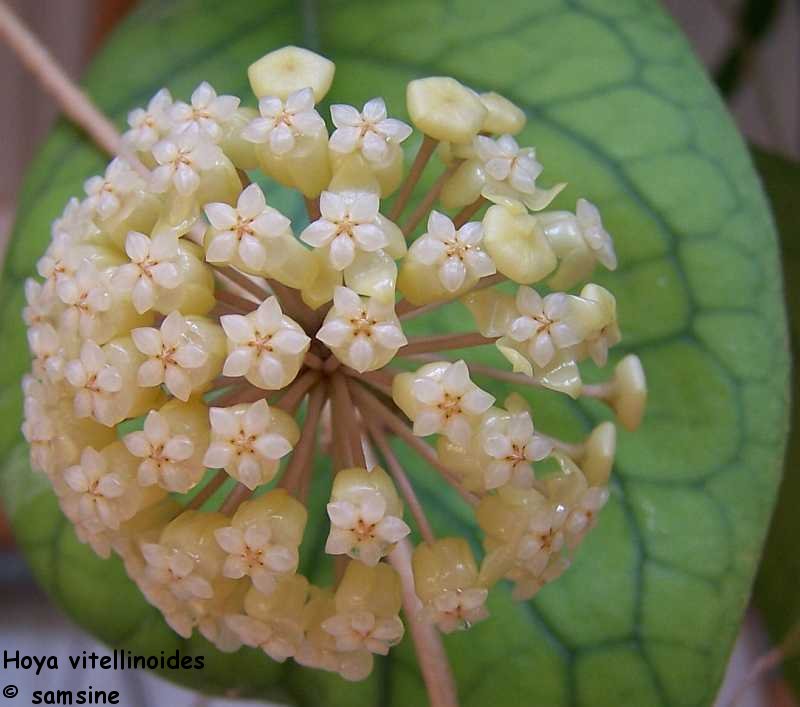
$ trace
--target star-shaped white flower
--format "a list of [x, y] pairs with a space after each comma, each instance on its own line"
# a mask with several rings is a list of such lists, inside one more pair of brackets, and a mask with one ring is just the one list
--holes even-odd
[[223, 375], [230, 377], [245, 376], [254, 385], [267, 389], [280, 389], [296, 376], [303, 358], [310, 344], [310, 339], [296, 322], [283, 314], [276, 297], [270, 296], [256, 310], [248, 315], [225, 315], [220, 318], [220, 322], [228, 338], [228, 354], [223, 367]]
[[545, 504], [534, 509], [527, 526], [516, 547], [516, 561], [519, 565], [535, 575], [539, 575], [547, 566], [552, 556], [561, 551], [565, 542], [565, 522], [567, 518], [567, 509], [562, 504]]
[[333, 305], [326, 316], [323, 325], [316, 334], [316, 338], [326, 344], [342, 362], [360, 372], [381, 368], [387, 364], [407, 341], [395, 312], [393, 302], [383, 302], [375, 298], [362, 298], [351, 289], [339, 286], [334, 291]]
[[187, 130], [195, 128], [199, 130], [201, 134], [214, 142], [218, 142], [222, 137], [222, 126], [232, 118], [240, 103], [240, 99], [232, 95], [217, 95], [216, 91], [209, 83], [204, 81], [192, 93], [189, 104], [182, 101], [176, 101], [169, 109], [169, 115], [174, 132], [179, 134]]
[[84, 189], [87, 195], [86, 206], [101, 219], [106, 219], [118, 212], [125, 197], [133, 191], [145, 187], [144, 182], [126, 160], [118, 157], [112, 160], [106, 169], [104, 176], [95, 176], [88, 179], [84, 184]]
[[257, 184], [252, 183], [239, 194], [236, 209], [225, 203], [210, 203], [205, 205], [204, 211], [214, 231], [207, 243], [206, 258], [208, 262], [221, 264], [236, 263], [237, 256], [246, 267], [259, 271], [267, 263], [268, 254], [272, 265], [278, 266], [286, 259], [285, 248], [277, 239], [288, 231], [291, 221], [274, 208], [267, 206], [263, 192]]
[[23, 319], [26, 325], [30, 327], [40, 324], [50, 323], [52, 317], [54, 316], [57, 305], [57, 299], [53, 290], [46, 289], [44, 285], [33, 278], [26, 278], [24, 286], [24, 292], [26, 300], [26, 306], [23, 310]]
[[480, 587], [470, 587], [457, 590], [445, 590], [432, 600], [425, 613], [429, 621], [436, 624], [443, 633], [451, 633], [457, 630], [466, 630], [476, 623], [488, 617], [488, 612], [485, 605], [488, 594], [488, 589]]
[[387, 655], [391, 647], [400, 642], [404, 633], [403, 622], [396, 616], [378, 618], [372, 612], [359, 610], [336, 614], [322, 622], [322, 628], [328, 633], [335, 638], [337, 649], [341, 651], [351, 651], [366, 650], [374, 654]]
[[354, 262], [357, 251], [375, 252], [389, 245], [389, 237], [379, 223], [379, 199], [377, 194], [370, 192], [348, 191], [339, 193], [323, 191], [320, 197], [320, 208], [321, 218], [309, 225], [300, 235], [301, 240], [315, 248], [329, 247], [329, 257], [331, 265], [337, 270], [342, 271]]
[[293, 657], [302, 644], [303, 636], [302, 626], [292, 618], [277, 617], [273, 620], [264, 621], [242, 614], [230, 614], [225, 616], [225, 621], [227, 625], [239, 638], [246, 645], [263, 650], [269, 657], [278, 662], [283, 662], [288, 658]]
[[516, 306], [520, 315], [511, 321], [507, 335], [516, 342], [527, 344], [527, 352], [533, 362], [540, 367], [546, 367], [555, 355], [557, 349], [563, 349], [580, 343], [581, 337], [578, 327], [571, 321], [568, 298], [564, 293], [551, 293], [542, 298], [533, 288], [523, 286], [518, 289], [516, 296]]
[[492, 459], [484, 473], [485, 485], [487, 489], [498, 488], [512, 482], [517, 487], [530, 488], [534, 479], [533, 462], [546, 458], [552, 450], [552, 442], [535, 434], [533, 422], [528, 411], [523, 410], [512, 414], [508, 417], [502, 417], [489, 421], [480, 432], [483, 451]]
[[486, 180], [482, 193], [486, 198], [493, 199], [509, 197], [522, 201], [530, 210], [537, 211], [546, 207], [563, 188], [565, 184], [559, 184], [547, 190], [540, 189], [536, 184], [536, 180], [541, 174], [543, 170], [541, 163], [537, 160], [534, 148], [520, 148], [516, 140], [511, 135], [504, 135], [496, 139], [478, 134], [473, 143], [476, 154], [483, 164]]
[[200, 173], [213, 167], [223, 154], [218, 146], [200, 134], [199, 130], [190, 127], [178, 135], [158, 142], [152, 147], [152, 153], [158, 165], [151, 173], [151, 186], [155, 192], [167, 192], [172, 186], [180, 195], [188, 196], [194, 193], [200, 185]]
[[64, 369], [65, 376], [70, 385], [75, 388], [74, 407], [75, 415], [80, 418], [92, 417], [104, 425], [111, 426], [119, 422], [119, 413], [115, 405], [115, 395], [123, 389], [123, 378], [121, 372], [107, 361], [106, 353], [94, 341], [88, 340], [82, 344], [79, 358], [68, 362]]
[[177, 237], [171, 233], [165, 233], [151, 237], [135, 231], [131, 231], [126, 235], [125, 250], [131, 262], [117, 267], [112, 274], [112, 286], [131, 293], [131, 299], [137, 312], [141, 314], [154, 308], [160, 290], [174, 290], [184, 281], [178, 266], [179, 249]]
[[128, 123], [130, 128], [123, 136], [123, 140], [135, 150], [140, 151], [148, 151], [163, 137], [170, 132], [171, 122], [169, 115], [169, 110], [173, 102], [171, 94], [166, 88], [162, 88], [151, 98], [146, 109], [137, 108], [128, 113]]
[[480, 222], [468, 222], [456, 230], [451, 219], [438, 211], [432, 211], [428, 220], [427, 231], [412, 244], [409, 250], [409, 257], [429, 266], [436, 266], [440, 283], [448, 292], [457, 292], [467, 280], [472, 282], [496, 272], [496, 267], [490, 256], [481, 247], [483, 229]]
[[44, 254], [37, 262], [37, 272], [45, 281], [43, 287], [48, 295], [55, 293], [57, 285], [63, 280], [73, 278], [81, 262], [73, 249], [74, 243], [72, 236], [64, 232], [53, 233], [53, 237]]
[[134, 431], [125, 436], [123, 441], [129, 452], [142, 460], [138, 468], [138, 483], [143, 486], [151, 486], [157, 484], [169, 491], [183, 493], [191, 489], [200, 479], [204, 471], [204, 466], [195, 460], [195, 444], [187, 434], [173, 434], [167, 419], [157, 411], [153, 410], [148, 413], [142, 431]]
[[146, 564], [145, 573], [147, 578], [156, 584], [169, 589], [176, 598], [186, 601], [196, 599], [211, 599], [214, 595], [213, 588], [210, 582], [196, 571], [197, 566], [195, 560], [186, 552], [177, 548], [171, 548], [155, 543], [142, 543], [141, 548]]
[[375, 566], [394, 544], [400, 541], [410, 533], [410, 528], [401, 518], [387, 513], [387, 503], [382, 494], [375, 489], [361, 489], [348, 494], [347, 499], [336, 500], [327, 504], [327, 511], [332, 524], [326, 544], [325, 551], [333, 555], [345, 554], [370, 566]]
[[104, 527], [114, 530], [118, 529], [121, 523], [132, 518], [136, 508], [125, 502], [125, 497], [128, 488], [128, 479], [109, 467], [103, 455], [91, 447], [87, 447], [82, 452], [79, 464], [67, 468], [64, 473], [64, 481], [69, 489], [74, 494], [79, 518], [87, 524], [98, 523]]
[[470, 380], [468, 366], [461, 360], [414, 379], [411, 385], [411, 393], [417, 404], [413, 427], [414, 435], [423, 436], [438, 433], [442, 433], [455, 443], [463, 447], [468, 445], [473, 426], [477, 421], [479, 416], [493, 404], [495, 398], [478, 387]]
[[297, 548], [276, 543], [268, 526], [248, 525], [244, 529], [233, 526], [220, 528], [215, 531], [215, 538], [222, 549], [228, 554], [222, 569], [222, 575], [236, 580], [246, 576], [251, 577], [254, 587], [264, 594], [270, 594], [276, 586], [276, 578], [282, 575], [294, 573], [297, 568], [299, 558]]
[[609, 270], [615, 270], [617, 266], [617, 258], [611, 236], [603, 226], [600, 213], [596, 206], [587, 200], [580, 197], [577, 202], [576, 217], [581, 235], [596, 259]]
[[204, 464], [211, 468], [222, 468], [251, 489], [270, 481], [277, 472], [280, 460], [292, 450], [292, 445], [285, 437], [274, 430], [274, 419], [267, 403], [263, 399], [251, 404], [244, 404], [228, 408], [210, 408], [209, 413], [211, 424], [211, 443], [205, 455]]
[[314, 94], [310, 88], [304, 88], [289, 95], [285, 102], [274, 96], [267, 96], [259, 100], [260, 117], [253, 119], [241, 133], [244, 139], [257, 144], [267, 143], [271, 152], [276, 155], [285, 155], [293, 149], [298, 137], [315, 135], [325, 129], [325, 123], [314, 107]]
[[28, 329], [27, 334], [29, 347], [34, 356], [34, 369], [42, 371], [51, 382], [57, 382], [63, 378], [65, 362], [65, 351], [57, 331], [50, 323], [42, 322]]
[[60, 300], [66, 307], [61, 316], [62, 323], [66, 331], [76, 332], [83, 338], [91, 338], [102, 334], [98, 330], [98, 315], [110, 311], [112, 300], [108, 278], [102, 273], [88, 260], [84, 260], [72, 277], [63, 277], [57, 280], [56, 291]]
[[172, 395], [185, 402], [190, 397], [193, 387], [191, 372], [202, 367], [208, 359], [208, 354], [199, 342], [191, 339], [187, 334], [188, 324], [185, 318], [177, 311], [173, 311], [162, 322], [160, 329], [145, 327], [133, 329], [131, 335], [138, 350], [149, 358], [139, 367], [137, 374], [137, 384], [143, 387], [153, 387], [164, 384]]
[[574, 503], [570, 504], [564, 526], [569, 546], [574, 548], [596, 523], [599, 512], [606, 504], [610, 495], [607, 487], [594, 487], [586, 488]]
[[385, 103], [382, 98], [374, 98], [366, 103], [361, 112], [351, 105], [336, 104], [331, 106], [331, 116], [336, 129], [331, 136], [329, 143], [331, 150], [343, 154], [349, 154], [358, 150], [369, 163], [384, 164], [391, 155], [390, 146], [400, 144], [410, 136], [412, 128], [400, 120], [388, 118]]

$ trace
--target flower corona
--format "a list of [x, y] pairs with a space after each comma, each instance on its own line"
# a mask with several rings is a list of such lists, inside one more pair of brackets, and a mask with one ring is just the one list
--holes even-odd
[[[416, 78], [406, 89], [408, 124], [381, 97], [361, 96], [355, 105], [332, 104], [328, 121], [318, 106], [334, 83], [334, 63], [305, 49], [285, 46], [259, 59], [247, 71], [256, 99], [242, 101], [202, 82], [185, 103], [164, 89], [130, 115], [123, 143], [131, 153], [113, 158], [104, 174], [86, 180], [84, 200], [72, 199], [52, 226], [52, 241], [25, 288], [31, 371], [23, 381], [26, 438], [33, 468], [47, 475], [79, 538], [102, 556], [120, 555], [131, 578], [176, 632], [187, 638], [195, 629], [223, 651], [251, 645], [280, 662], [289, 659], [357, 681], [370, 675], [376, 655], [386, 655], [415, 625], [447, 634], [488, 618], [488, 597], [500, 581], [511, 581], [514, 598], [526, 601], [564, 572], [607, 501], [616, 439], [614, 423], [604, 420], [581, 441], [565, 441], [547, 433], [548, 423], [524, 393], [533, 388], [603, 401], [624, 427], [634, 430], [643, 417], [647, 384], [637, 356], [615, 357], [615, 373], [604, 381], [584, 384], [579, 363], [605, 366], [621, 336], [613, 293], [588, 279], [597, 265], [613, 271], [618, 259], [597, 207], [580, 197], [575, 212], [547, 208], [566, 185], [541, 186], [544, 169], [533, 147], [521, 146], [526, 114], [497, 92], [480, 94], [451, 77]], [[462, 537], [436, 537], [415, 489], [426, 475], [435, 475], [481, 529], [482, 551]], [[473, 329], [411, 336], [438, 307], [452, 307], [455, 322], [474, 320]], [[317, 587], [309, 574], [314, 550], [329, 558], [332, 581]], [[478, 363], [467, 351], [476, 346], [505, 365], [497, 368]], [[418, 459], [401, 464], [394, 441], [406, 445]], [[328, 532], [302, 544], [311, 524], [323, 524]], [[424, 170], [439, 171], [427, 192], [420, 187]], [[289, 198], [307, 211], [283, 213]]]

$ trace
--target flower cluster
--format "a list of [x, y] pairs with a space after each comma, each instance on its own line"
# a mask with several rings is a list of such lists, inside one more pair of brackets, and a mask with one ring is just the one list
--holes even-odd
[[[448, 633], [487, 618], [487, 593], [502, 579], [512, 580], [516, 598], [527, 599], [562, 573], [606, 502], [615, 446], [615, 424], [606, 420], [581, 442], [566, 442], [543, 432], [526, 398], [516, 392], [500, 402], [473, 379], [493, 379], [603, 400], [629, 430], [640, 425], [647, 389], [639, 358], [624, 356], [606, 382], [584, 384], [579, 365], [588, 358], [602, 368], [620, 337], [615, 299], [605, 287], [583, 283], [597, 265], [616, 268], [614, 246], [595, 206], [579, 198], [575, 212], [546, 210], [565, 185], [542, 187], [536, 151], [517, 142], [526, 115], [500, 94], [479, 94], [450, 77], [413, 80], [407, 88], [407, 112], [422, 141], [376, 97], [360, 107], [334, 104], [329, 125], [316, 107], [332, 85], [334, 64], [307, 50], [289, 47], [268, 54], [248, 68], [257, 110], [203, 82], [185, 103], [162, 88], [145, 107], [131, 111], [124, 141], [135, 159], [115, 158], [53, 224], [51, 242], [24, 290], [32, 369], [24, 381], [25, 433], [33, 467], [46, 474], [79, 538], [104, 557], [115, 551], [145, 596], [184, 638], [196, 629], [223, 651], [255, 646], [279, 662], [288, 658], [359, 681], [405, 634], [400, 614]], [[435, 538], [423, 506], [387, 438], [390, 433], [416, 451], [469, 505], [483, 534], [485, 555], [479, 559], [463, 537]], [[315, 586], [301, 572], [300, 548], [311, 512], [330, 527], [323, 550], [332, 558], [334, 586]], [[477, 330], [431, 336], [406, 336], [405, 323], [450, 303], [468, 308]], [[306, 203], [308, 222], [294, 223], [267, 200], [276, 182]], [[437, 352], [495, 346], [513, 370], [500, 370]], [[425, 167], [441, 161], [441, 176], [424, 196], [414, 191]], [[309, 503], [311, 485], [329, 488], [325, 508]], [[419, 145], [412, 169], [404, 170], [407, 144]], [[334, 475], [315, 473], [317, 448]], [[403, 218], [413, 199], [420, 205]]]

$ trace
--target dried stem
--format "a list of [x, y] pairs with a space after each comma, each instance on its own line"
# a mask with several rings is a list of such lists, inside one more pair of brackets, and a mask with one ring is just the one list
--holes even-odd
[[432, 352], [452, 349], [456, 349], [493, 344], [497, 339], [486, 337], [476, 332], [466, 332], [468, 333], [415, 337], [409, 338], [409, 343], [399, 349], [398, 356], [408, 356], [412, 354]]
[[362, 444], [362, 435], [356, 410], [353, 404], [346, 380], [342, 374], [338, 372], [331, 377], [333, 392], [334, 405], [339, 408], [334, 418], [334, 424], [344, 429], [351, 452], [353, 465], [366, 468], [366, 462]]
[[596, 398], [604, 402], [608, 402], [614, 393], [615, 388], [613, 380], [595, 384], [584, 384], [581, 389], [581, 395], [583, 396]]
[[305, 396], [308, 392], [320, 379], [320, 373], [315, 370], [308, 370], [293, 381], [291, 385], [287, 388], [276, 405], [280, 409], [290, 414], [294, 414]]
[[488, 202], [485, 198], [481, 196], [473, 202], [465, 207], [460, 211], [456, 215], [453, 219], [454, 226], [458, 229], [470, 220], [470, 218], [482, 208]]
[[251, 312], [257, 309], [260, 304], [235, 294], [233, 292], [216, 287], [214, 295], [217, 300], [230, 306], [236, 313], [241, 314]]
[[220, 512], [226, 515], [233, 514], [239, 506], [253, 494], [253, 491], [243, 484], [238, 482], [225, 499], [220, 507]]
[[438, 199], [446, 181], [461, 164], [462, 160], [456, 160], [448, 166], [437, 179], [418, 206], [414, 210], [410, 216], [403, 225], [401, 230], [407, 239], [419, 223], [427, 216]]
[[360, 406], [369, 409], [370, 413], [381, 419], [385, 426], [400, 437], [432, 466], [440, 472], [445, 480], [460, 494], [465, 501], [471, 505], [476, 505], [479, 499], [476, 495], [466, 490], [450, 470], [439, 459], [434, 449], [423, 440], [415, 436], [410, 428], [373, 395], [361, 385], [352, 387], [353, 394]]
[[269, 296], [269, 292], [263, 287], [246, 275], [231, 267], [227, 266], [220, 267], [214, 266], [217, 273], [247, 292], [254, 296], [257, 301], [261, 302]]
[[122, 157], [138, 172], [144, 177], [149, 177], [149, 171], [124, 144], [115, 126], [96, 106], [93, 102], [68, 76], [46, 48], [12, 11], [5, 2], [0, 2], [0, 35], [47, 92], [53, 97], [67, 116], [87, 133], [96, 144], [108, 153]]
[[191, 500], [185, 507], [185, 510], [191, 510], [196, 509], [203, 505], [230, 477], [224, 470], [219, 470], [212, 478]]
[[[423, 305], [414, 305], [407, 300], [403, 299], [399, 301], [396, 307], [396, 313], [401, 320], [407, 320], [435, 310], [444, 305], [449, 304], [457, 300], [461, 295]], [[473, 292], [487, 288], [505, 281], [507, 277], [497, 272], [496, 274], [482, 278], [478, 282], [469, 292]]]
[[367, 414], [361, 415], [365, 421], [370, 435], [385, 461], [389, 471], [405, 500], [409, 510], [415, 519], [416, 523], [425, 542], [430, 543], [435, 542], [435, 537], [422, 505], [415, 493], [413, 486], [388, 441], [380, 426], [373, 422]]
[[284, 312], [303, 326], [308, 331], [311, 327], [315, 317], [313, 310], [303, 302], [302, 298], [298, 291], [279, 282], [273, 279], [267, 279], [268, 284], [279, 301]]
[[291, 494], [297, 496], [300, 489], [301, 478], [308, 465], [312, 464], [315, 442], [321, 413], [325, 398], [325, 386], [318, 383], [311, 391], [306, 417], [303, 424], [300, 437], [284, 473], [282, 484]]
[[431, 137], [426, 135], [421, 145], [409, 172], [396, 198], [389, 216], [389, 220], [396, 221], [402, 213], [408, 202], [412, 194], [414, 189], [422, 174], [427, 163], [438, 145], [438, 141]]
[[303, 363], [308, 367], [315, 370], [321, 370], [325, 362], [318, 356], [312, 352], [308, 351], [305, 355]]
[[304, 200], [309, 220], [311, 222], [315, 221], [319, 219], [321, 215], [319, 205], [319, 197], [312, 199], [304, 196]]
[[[539, 387], [544, 387], [540, 381], [534, 377], [521, 373], [506, 371], [482, 364], [468, 362], [467, 364], [471, 374], [477, 376], [483, 376], [497, 380], [520, 385]], [[407, 356], [407, 358], [417, 361], [426, 362], [453, 361], [458, 360], [453, 357], [446, 357], [430, 353], [421, 353]]]
[[374, 388], [384, 394], [390, 397], [392, 396], [392, 380], [394, 376], [390, 372], [383, 370], [361, 373], [347, 367], [343, 367], [343, 371], [347, 376], [367, 383]]
[[424, 621], [420, 607], [420, 601], [416, 594], [411, 563], [412, 552], [410, 542], [405, 538], [398, 543], [388, 559], [400, 576], [402, 588], [403, 608], [415, 648], [419, 664], [427, 690], [431, 707], [458, 707], [458, 696], [449, 661], [443, 646], [440, 634], [434, 626]]
[[267, 397], [268, 391], [254, 386], [249, 383], [242, 383], [239, 387], [225, 394], [213, 401], [213, 407], [226, 407], [242, 403], [250, 403]]

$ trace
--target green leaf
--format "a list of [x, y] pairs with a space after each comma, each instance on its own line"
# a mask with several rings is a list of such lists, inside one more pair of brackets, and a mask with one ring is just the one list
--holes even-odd
[[[788, 359], [780, 276], [771, 216], [741, 139], [683, 38], [653, 0], [507, 0], [490, 13], [480, 0], [404, 0], [332, 2], [155, 0], [145, 3], [127, 20], [92, 66], [85, 86], [120, 126], [128, 109], [144, 103], [162, 84], [183, 97], [203, 78], [222, 91], [248, 95], [245, 66], [267, 51], [290, 42], [310, 45], [338, 62], [332, 99], [353, 104], [383, 94], [393, 114], [402, 113], [405, 82], [416, 76], [449, 73], [480, 90], [496, 89], [523, 105], [531, 121], [521, 140], [536, 146], [549, 183], [571, 181], [563, 207], [584, 194], [599, 204], [618, 245], [621, 269], [596, 279], [616, 292], [626, 338], [617, 355], [633, 351], [641, 356], [650, 381], [651, 401], [644, 425], [636, 434], [621, 433], [612, 500], [569, 572], [530, 603], [513, 604], [504, 586], [492, 594], [492, 619], [444, 641], [456, 672], [462, 705], [703, 705], [712, 701], [745, 605], [779, 481], [787, 418]], [[106, 641], [146, 653], [174, 646], [206, 655], [207, 670], [173, 676], [206, 690], [230, 689], [312, 705], [423, 705], [423, 688], [408, 640], [379, 665], [370, 681], [356, 685], [288, 663], [282, 667], [250, 652], [224, 657], [200, 640], [180, 641], [132, 589], [116, 561], [100, 562], [77, 543], [39, 479], [29, 474], [19, 432], [21, 375], [28, 365], [20, 317], [21, 287], [49, 237], [49, 223], [86, 177], [102, 168], [103, 156], [63, 123], [55, 129], [28, 173], [2, 285], [0, 319], [6, 356], [0, 375], [0, 410], [8, 424], [0, 429], [0, 452], [7, 461], [0, 481], [16, 532], [37, 578], [75, 619]], [[408, 464], [439, 531], [478, 538], [468, 512], [431, 471], [416, 460]], [[533, 396], [539, 426], [576, 440], [607, 413], [591, 403], [576, 403], [553, 394]], [[314, 563], [326, 530], [320, 521], [310, 529], [303, 548], [304, 570], [318, 577], [329, 570]], [[464, 311], [453, 309], [450, 316], [428, 318], [427, 329], [467, 328]], [[323, 519], [324, 477], [313, 493], [312, 517]]]
[[[797, 504], [800, 494], [800, 438], [796, 433], [791, 436], [786, 458], [785, 473], [755, 587], [754, 601], [762, 613], [773, 640], [777, 643], [784, 640], [797, 627], [800, 620], [800, 598], [793, 589], [800, 580], [800, 555], [796, 550], [797, 539], [800, 534], [800, 519], [797, 512]], [[792, 347], [796, 366], [800, 343], [800, 228], [796, 215], [796, 196], [800, 187], [800, 164], [754, 149], [756, 165], [763, 179], [774, 210], [781, 238]], [[793, 650], [783, 668], [796, 693], [800, 695], [800, 660]], [[800, 381], [796, 374], [792, 385], [794, 402], [793, 419], [797, 419], [797, 402], [800, 398]], [[792, 429], [797, 430], [796, 422]]]

